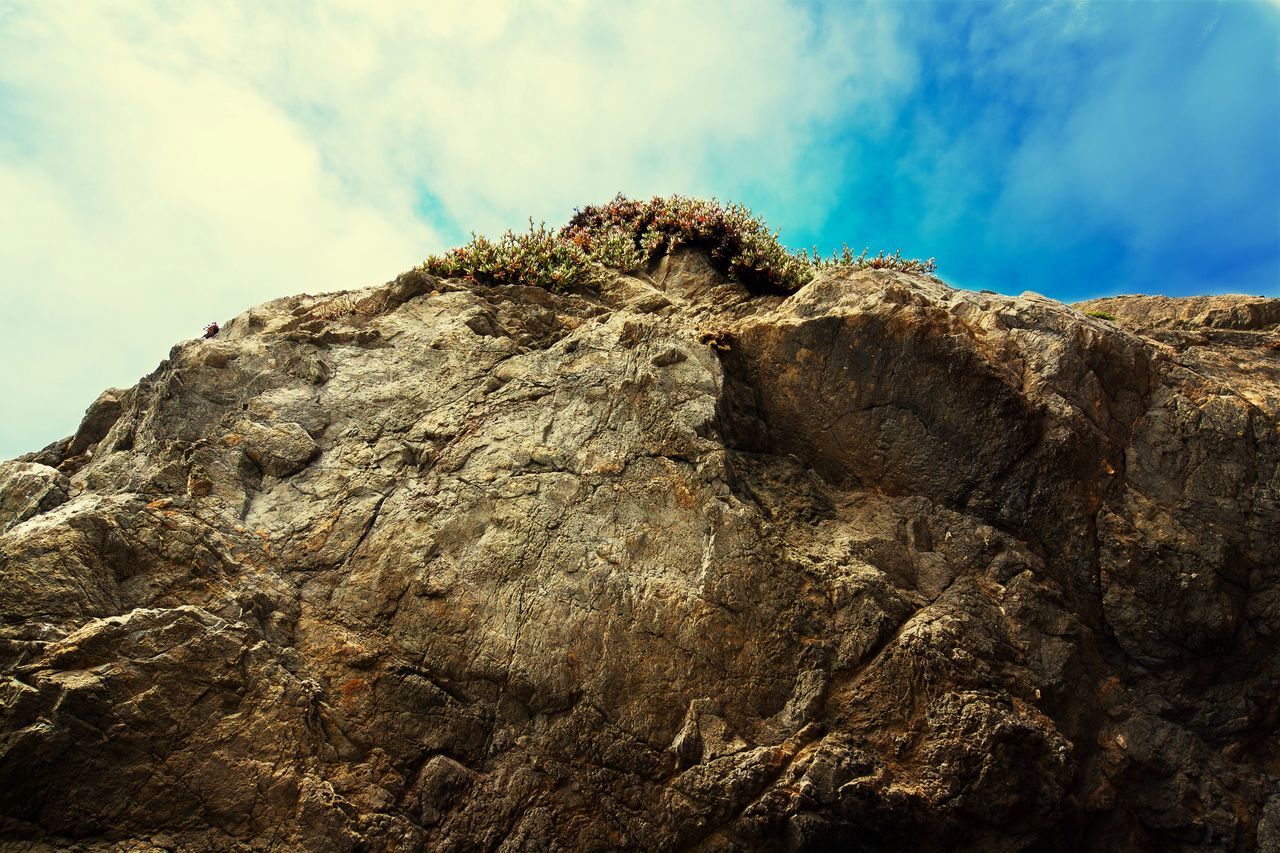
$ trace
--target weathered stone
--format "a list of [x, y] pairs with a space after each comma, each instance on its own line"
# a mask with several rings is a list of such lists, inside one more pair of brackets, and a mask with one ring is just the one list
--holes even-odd
[[1083, 311], [1098, 311], [1110, 314], [1122, 323], [1147, 330], [1166, 328], [1200, 329], [1207, 328], [1249, 330], [1275, 333], [1280, 325], [1280, 300], [1257, 296], [1223, 295], [1174, 298], [1162, 296], [1131, 296], [1104, 298], [1080, 303], [1073, 306]]
[[116, 423], [123, 411], [129, 391], [121, 389], [107, 389], [89, 407], [68, 448], [68, 455], [83, 454], [99, 443]]
[[279, 478], [286, 477], [301, 470], [319, 454], [320, 448], [302, 426], [296, 423], [264, 425], [245, 420], [222, 438], [225, 444], [240, 447], [246, 456], [262, 469], [264, 474]]
[[28, 462], [10, 461], [0, 463], [0, 533], [41, 513], [46, 512], [68, 500], [69, 482], [65, 476], [49, 466]]
[[0, 840], [81, 849], [306, 850], [1275, 849], [1280, 685], [1280, 368], [1278, 300], [1123, 298], [1097, 303], [1116, 323], [1043, 298], [956, 291], [931, 278], [885, 271], [825, 272], [792, 297], [753, 297], [686, 250], [580, 295], [436, 279], [417, 271], [363, 292], [282, 298], [244, 312], [212, 339], [185, 342], [134, 388], [98, 399], [77, 435], [0, 470]]

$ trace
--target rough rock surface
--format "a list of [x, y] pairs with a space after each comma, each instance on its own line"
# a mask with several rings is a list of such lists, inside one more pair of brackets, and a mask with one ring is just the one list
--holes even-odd
[[1106, 300], [1115, 323], [1031, 294], [1016, 298], [954, 290], [933, 279], [890, 272], [826, 273], [792, 297], [752, 297], [688, 252], [576, 296], [437, 280], [416, 272], [363, 292], [276, 300], [240, 315], [214, 339], [185, 342], [135, 388], [102, 395], [75, 436], [0, 469], [0, 839], [74, 849], [313, 850], [1183, 849], [1275, 850], [1280, 839], [1280, 352], [1274, 351], [1280, 301]]

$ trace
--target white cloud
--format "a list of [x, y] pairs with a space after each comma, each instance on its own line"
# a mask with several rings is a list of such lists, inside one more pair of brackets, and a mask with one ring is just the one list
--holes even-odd
[[176, 338], [194, 336], [204, 322], [236, 313], [247, 305], [282, 292], [331, 289], [381, 280], [416, 261], [433, 235], [412, 217], [409, 193], [375, 203], [350, 196], [336, 176], [323, 170], [317, 147], [275, 106], [238, 80], [206, 70], [157, 67], [99, 20], [71, 26], [56, 15], [45, 21], [33, 16], [7, 20], [0, 47], [0, 80], [6, 123], [17, 129], [0, 159], [0, 295], [0, 355], [6, 367], [0, 378], [0, 457], [35, 448], [73, 429], [81, 411], [104, 386], [130, 384], [159, 361]]
[[[146, 41], [170, 45], [174, 63], [204, 63], [234, 72], [273, 91], [360, 187], [375, 191], [411, 176], [421, 179], [459, 221], [484, 228], [521, 221], [527, 214], [557, 216], [576, 203], [606, 197], [619, 189], [715, 191], [717, 184], [766, 176], [773, 185], [798, 178], [797, 194], [829, 183], [799, 169], [814, 130], [869, 102], [887, 86], [910, 74], [910, 65], [896, 49], [889, 21], [880, 14], [838, 15], [818, 29], [809, 14], [771, 0], [731, 3], [529, 4], [512, 11], [511, 4], [483, 2], [417, 4], [335, 2], [320, 7], [226, 4], [216, 16], [205, 9], [185, 17], [146, 17]], [[718, 154], [743, 145], [752, 157], [728, 166]]]
[[130, 384], [164, 356], [172, 342], [253, 303], [287, 293], [361, 286], [409, 267], [456, 233], [518, 225], [527, 214], [558, 222], [573, 205], [607, 198], [617, 191], [718, 193], [736, 187], [820, 218], [836, 181], [812, 166], [815, 137], [853, 110], [870, 110], [884, 92], [911, 78], [912, 66], [896, 48], [891, 22], [875, 10], [815, 26], [812, 15], [775, 2], [606, 4], [544, 2], [513, 9], [506, 3], [331, 2], [166, 4], [0, 3], [0, 356], [7, 368], [0, 376], [0, 458], [31, 449], [72, 430], [81, 411], [103, 386]]

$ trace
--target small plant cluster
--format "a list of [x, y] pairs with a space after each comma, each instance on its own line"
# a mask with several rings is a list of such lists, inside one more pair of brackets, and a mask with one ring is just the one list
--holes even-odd
[[677, 196], [666, 198], [656, 197], [648, 201], [635, 201], [619, 196], [607, 205], [587, 207], [578, 211], [563, 230], [564, 237], [589, 250], [627, 241], [635, 247], [640, 265], [684, 247], [706, 250], [714, 268], [754, 291], [791, 292], [801, 288], [812, 276], [813, 270], [803, 259], [788, 252], [779, 240], [779, 232], [769, 230], [763, 219], [754, 216], [745, 206]]
[[1116, 316], [1108, 312], [1100, 310], [1089, 310], [1084, 313], [1090, 317], [1115, 322], [1119, 322]]
[[468, 277], [487, 283], [532, 285], [560, 291], [600, 281], [609, 269], [634, 272], [683, 246], [706, 251], [714, 268], [755, 292], [792, 293], [808, 282], [816, 271], [842, 267], [857, 269], [887, 269], [930, 274], [937, 268], [933, 258], [923, 261], [882, 253], [869, 258], [866, 250], [856, 256], [847, 246], [828, 258], [803, 251], [793, 254], [780, 243], [778, 231], [770, 231], [764, 221], [743, 206], [680, 196], [655, 197], [645, 202], [618, 196], [611, 203], [579, 209], [567, 225], [557, 231], [530, 222], [528, 233], [507, 232], [495, 242], [475, 234], [468, 244], [427, 260], [422, 267], [426, 272], [443, 277]]
[[484, 283], [533, 285], [555, 291], [567, 290], [590, 282], [598, 277], [599, 271], [593, 260], [582, 247], [562, 238], [558, 232], [547, 228], [544, 224], [534, 225], [530, 219], [529, 232], [517, 235], [509, 230], [496, 241], [475, 234], [467, 245], [453, 249], [443, 255], [430, 257], [423, 265], [424, 272], [443, 277], [468, 277]]
[[874, 256], [867, 257], [869, 250], [864, 248], [858, 255], [854, 255], [852, 249], [846, 244], [840, 251], [833, 253], [831, 257], [823, 258], [815, 246], [812, 256], [802, 249], [799, 254], [802, 260], [808, 263], [816, 270], [821, 270], [845, 267], [856, 269], [887, 269], [907, 272], [932, 274], [936, 269], [936, 262], [934, 258], [924, 260], [903, 258], [900, 251], [896, 251], [891, 255], [881, 252]]

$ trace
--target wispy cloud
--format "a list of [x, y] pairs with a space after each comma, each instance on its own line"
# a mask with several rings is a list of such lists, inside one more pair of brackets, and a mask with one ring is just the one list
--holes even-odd
[[[1280, 74], [1260, 75], [1256, 57], [1275, 48], [1280, 30], [1239, 11], [1227, 16], [1220, 4], [1203, 3], [1194, 21], [1183, 10], [1131, 9], [1125, 18], [1102, 15], [1074, 46], [1087, 59], [1088, 67], [1073, 79], [1077, 89], [1053, 111], [1043, 110], [1027, 126], [1027, 135], [1010, 166], [1008, 185], [994, 214], [1009, 218], [1029, 216], [1040, 229], [1060, 229], [1065, 221], [1119, 236], [1126, 248], [1126, 263], [1107, 285], [1123, 287], [1125, 278], [1145, 278], [1143, 271], [1166, 270], [1165, 287], [1186, 292], [1217, 286], [1256, 287], [1267, 282], [1262, 269], [1275, 270], [1275, 252], [1280, 239]], [[1249, 266], [1259, 261], [1265, 264], [1250, 275]]]
[[1178, 3], [1164, 4], [1059, 2], [1038, 4], [941, 4], [914, 24], [904, 47], [922, 58], [919, 82], [886, 132], [852, 134], [848, 156], [865, 168], [849, 170], [845, 199], [835, 218], [860, 239], [939, 256], [943, 275], [953, 282], [1016, 293], [1027, 288], [1067, 299], [1121, 292], [1150, 291], [1178, 294], [1226, 290], [1280, 294], [1280, 16], [1271, 7], [1242, 3]]

